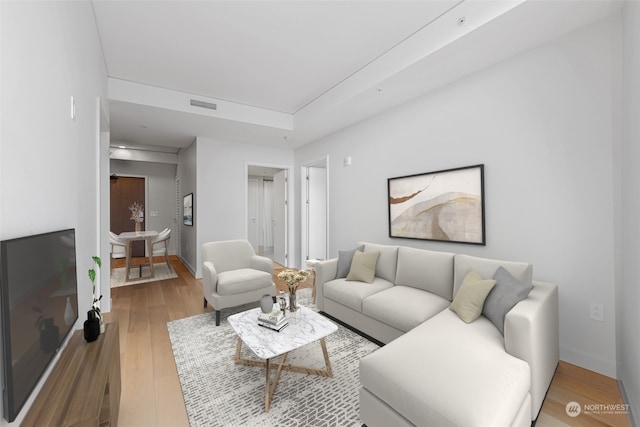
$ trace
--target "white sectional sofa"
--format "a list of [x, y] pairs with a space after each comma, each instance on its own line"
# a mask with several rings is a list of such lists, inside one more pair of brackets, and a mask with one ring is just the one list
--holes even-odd
[[[371, 283], [347, 279], [354, 251], [341, 252], [339, 258], [320, 262], [316, 267], [316, 304], [321, 311], [386, 344], [360, 361], [360, 411], [362, 422], [369, 427], [384, 426], [529, 426], [536, 419], [559, 360], [558, 327], [558, 294], [556, 285], [532, 280], [532, 266], [527, 263], [503, 261], [397, 246], [362, 243], [356, 256], [359, 263], [363, 256], [379, 253]], [[449, 308], [469, 271], [474, 271], [485, 279], [499, 278], [501, 293], [512, 284], [532, 287], [526, 297], [511, 308], [504, 308], [502, 317], [487, 313], [493, 320], [482, 315], [468, 324]], [[504, 302], [496, 284], [483, 306]], [[497, 273], [500, 267], [507, 271], [510, 282]]]

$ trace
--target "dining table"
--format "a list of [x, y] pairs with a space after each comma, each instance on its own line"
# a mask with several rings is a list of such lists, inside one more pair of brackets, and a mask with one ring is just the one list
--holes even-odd
[[140, 268], [140, 278], [130, 278], [131, 260], [131, 250], [132, 242], [137, 241], [146, 241], [146, 255], [149, 259], [150, 275], [143, 277], [146, 278], [154, 278], [153, 249], [153, 240], [158, 236], [158, 232], [153, 230], [147, 230], [143, 231], [123, 232], [117, 235], [125, 241], [125, 255], [126, 259], [125, 282], [142, 279], [142, 266], [147, 264], [142, 264]]

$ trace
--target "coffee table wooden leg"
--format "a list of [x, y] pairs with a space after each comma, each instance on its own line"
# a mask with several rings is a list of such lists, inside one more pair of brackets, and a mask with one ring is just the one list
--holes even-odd
[[241, 357], [242, 340], [238, 337], [236, 348], [235, 363], [250, 366], [265, 367], [265, 412], [269, 412], [271, 402], [275, 393], [282, 371], [290, 371], [300, 373], [325, 377], [332, 377], [333, 375], [325, 339], [321, 337], [320, 341], [325, 363], [325, 368], [323, 369], [289, 365], [285, 363], [289, 353], [284, 353], [281, 359], [277, 364], [277, 370], [273, 381], [271, 381], [271, 359], [259, 360], [246, 359]]
[[275, 394], [278, 383], [281, 376], [281, 373], [286, 365], [285, 364], [288, 354], [289, 353], [285, 353], [278, 364], [278, 368], [276, 372], [275, 377], [273, 381], [271, 381], [270, 366], [270, 359], [266, 359], [266, 370], [265, 399], [265, 412], [269, 412], [271, 402]]
[[241, 351], [242, 341], [239, 337], [237, 340], [237, 344], [235, 358], [235, 364], [237, 364], [241, 363], [241, 356], [240, 358]]
[[266, 378], [265, 387], [265, 412], [269, 412], [270, 405], [271, 401], [271, 386], [270, 375], [271, 377], [270, 370], [270, 359], [267, 359], [265, 363]]
[[326, 374], [327, 372], [329, 378], [333, 376], [329, 357], [326, 345], [325, 338], [321, 338], [320, 341], [324, 357], [326, 369]]

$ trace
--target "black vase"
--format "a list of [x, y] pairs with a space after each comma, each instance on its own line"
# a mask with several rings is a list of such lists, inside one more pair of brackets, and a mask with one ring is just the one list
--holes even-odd
[[92, 342], [96, 340], [100, 334], [100, 322], [96, 315], [95, 311], [91, 310], [87, 312], [87, 319], [84, 323], [84, 339], [88, 342]]

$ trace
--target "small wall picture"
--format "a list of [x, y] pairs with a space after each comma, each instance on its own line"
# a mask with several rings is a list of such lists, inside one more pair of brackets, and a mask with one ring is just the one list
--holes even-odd
[[393, 237], [465, 243], [485, 245], [484, 192], [484, 165], [470, 166], [388, 179], [389, 236]]
[[183, 224], [189, 226], [193, 226], [193, 193], [188, 193], [190, 194], [185, 195], [183, 199]]

